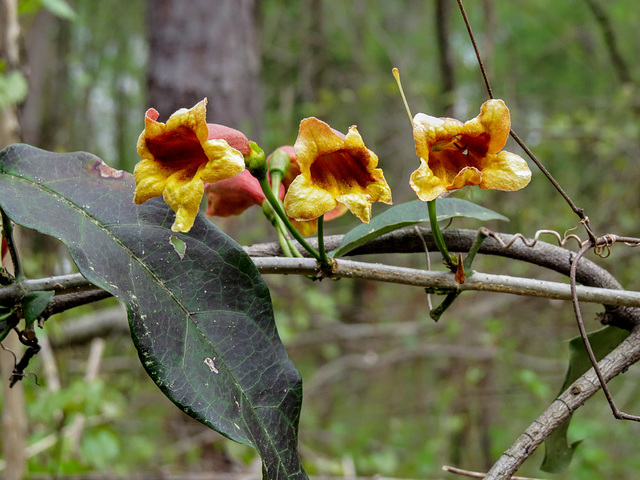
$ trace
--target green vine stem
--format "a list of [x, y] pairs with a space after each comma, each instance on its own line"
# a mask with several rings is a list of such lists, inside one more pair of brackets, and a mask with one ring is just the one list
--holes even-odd
[[438, 223], [437, 220], [436, 201], [435, 199], [427, 202], [429, 216], [431, 229], [434, 242], [441, 253], [443, 257], [444, 261], [448, 268], [452, 269], [454, 272], [456, 269], [457, 261], [452, 257], [447, 248]]
[[464, 260], [463, 265], [466, 272], [470, 275], [472, 274], [471, 266], [473, 261], [481, 246], [484, 241], [489, 235], [489, 231], [484, 227], [479, 230], [475, 239], [467, 255]]
[[308, 243], [293, 226], [288, 219], [280, 203], [274, 195], [266, 175], [261, 178], [257, 178], [265, 196], [276, 214], [286, 227], [289, 232], [302, 247], [306, 250], [319, 262], [324, 266], [327, 266], [322, 261], [320, 254], [312, 247]]
[[21, 263], [18, 254], [13, 235], [13, 224], [3, 209], [0, 208], [0, 212], [2, 220], [2, 236], [5, 238], [10, 255], [14, 270], [14, 276], [18, 282], [26, 279], [22, 269]]
[[323, 265], [331, 265], [331, 261], [329, 259], [325, 248], [324, 237], [324, 215], [321, 215], [318, 219], [318, 228], [317, 232], [318, 242], [318, 248], [320, 256], [320, 263]]

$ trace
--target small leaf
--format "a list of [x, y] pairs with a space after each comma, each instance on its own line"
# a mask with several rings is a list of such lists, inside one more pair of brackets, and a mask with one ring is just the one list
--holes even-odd
[[[56, 154], [25, 145], [13, 145], [0, 152], [0, 204], [10, 218], [19, 224], [59, 238], [66, 244], [80, 271], [90, 282], [114, 295], [126, 304], [132, 337], [144, 367], [165, 395], [189, 415], [235, 441], [254, 446], [261, 454], [265, 479], [306, 479], [297, 448], [298, 424], [302, 399], [302, 382], [277, 333], [269, 290], [251, 259], [240, 246], [200, 215], [189, 234], [175, 234], [170, 230], [175, 214], [160, 197], [139, 205], [133, 204], [134, 180], [132, 175], [107, 167], [98, 157], [85, 153]], [[179, 260], [173, 243], [169, 239], [173, 234], [186, 245], [183, 259]]]
[[55, 293], [52, 289], [51, 291], [37, 291], [27, 294], [22, 300], [22, 307], [26, 326], [30, 325], [40, 316], [52, 299]]
[[[392, 207], [373, 218], [369, 224], [362, 224], [348, 232], [343, 238], [338, 248], [330, 253], [332, 257], [338, 257], [373, 239], [390, 232], [402, 228], [429, 221], [429, 217], [427, 203], [416, 200]], [[474, 218], [482, 221], [495, 220], [509, 221], [507, 217], [491, 210], [462, 199], [452, 198], [443, 198], [436, 201], [437, 220], [441, 221], [456, 217], [463, 217]]]
[[66, 20], [72, 21], [76, 20], [77, 16], [76, 12], [73, 9], [65, 0], [41, 0], [43, 6], [53, 14], [57, 16]]
[[[568, 467], [572, 459], [574, 451], [580, 441], [569, 444], [567, 434], [571, 418], [570, 416], [545, 440], [545, 457], [540, 468], [544, 471], [551, 473], [560, 473]], [[570, 385], [592, 367], [589, 357], [581, 337], [575, 337], [569, 341], [570, 356], [569, 365], [564, 382], [560, 390], [559, 394], [563, 393]], [[630, 332], [613, 326], [607, 326], [588, 334], [588, 338], [598, 362], [607, 355], [627, 337]]]
[[3, 341], [10, 332], [19, 322], [19, 318], [15, 313], [15, 309], [4, 306], [0, 306], [0, 341]]
[[4, 110], [20, 103], [25, 99], [28, 91], [28, 83], [26, 78], [21, 72], [14, 70], [7, 73], [0, 73], [0, 111]]

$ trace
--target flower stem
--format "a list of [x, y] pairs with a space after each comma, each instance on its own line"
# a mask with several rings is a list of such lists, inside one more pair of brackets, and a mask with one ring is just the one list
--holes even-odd
[[321, 215], [318, 219], [318, 229], [317, 233], [318, 241], [318, 246], [320, 258], [320, 262], [323, 266], [332, 265], [327, 255], [324, 242], [324, 215]]
[[21, 263], [18, 254], [13, 235], [13, 225], [10, 219], [2, 208], [0, 208], [0, 212], [2, 220], [2, 236], [5, 238], [13, 266], [15, 280], [20, 281], [26, 279], [22, 269]]
[[319, 253], [312, 247], [308, 243], [291, 224], [286, 215], [280, 203], [274, 195], [266, 175], [263, 177], [258, 179], [263, 192], [276, 214], [286, 227], [291, 234], [300, 245], [308, 251], [317, 261], [322, 263], [322, 259]]
[[472, 273], [471, 266], [474, 259], [482, 244], [488, 235], [488, 232], [484, 227], [479, 230], [475, 239], [463, 263], [465, 271], [467, 271], [469, 275]]
[[439, 225], [437, 221], [436, 201], [435, 199], [427, 202], [428, 209], [431, 229], [434, 242], [441, 253], [445, 264], [450, 268], [455, 269], [456, 262], [449, 252], [445, 244]]

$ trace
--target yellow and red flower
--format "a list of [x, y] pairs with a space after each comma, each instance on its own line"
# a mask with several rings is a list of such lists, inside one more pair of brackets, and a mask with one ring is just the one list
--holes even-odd
[[464, 123], [452, 118], [438, 118], [419, 113], [414, 118], [414, 139], [417, 153], [421, 160], [421, 165], [411, 176], [410, 184], [421, 200], [430, 201], [451, 191], [462, 188], [466, 185], [476, 185], [484, 189], [494, 189], [508, 191], [518, 190], [526, 186], [531, 178], [531, 172], [525, 160], [517, 155], [503, 150], [510, 132], [510, 113], [503, 100], [493, 99], [482, 104], [481, 112], [477, 117]]
[[289, 186], [284, 202], [285, 212], [293, 219], [299, 221], [312, 221], [342, 205], [347, 208], [362, 221], [368, 223], [371, 216], [371, 203], [376, 202], [391, 203], [391, 192], [381, 169], [377, 168], [378, 159], [374, 152], [367, 149], [355, 126], [351, 126], [346, 136], [318, 119], [313, 117], [302, 120], [294, 147], [300, 173]]
[[220, 125], [206, 123], [206, 98], [190, 109], [180, 109], [170, 116], [166, 124], [157, 121], [159, 114], [155, 109], [149, 109], [145, 116], [145, 128], [138, 141], [138, 153], [143, 160], [136, 165], [134, 172], [136, 184], [134, 202], [139, 205], [152, 198], [163, 195], [165, 201], [176, 213], [175, 221], [172, 227], [173, 231], [188, 232], [193, 225], [204, 193], [204, 182], [212, 183], [235, 176], [245, 169], [244, 156], [250, 153], [249, 142], [242, 132]]
[[[205, 183], [205, 193], [207, 200], [207, 209], [206, 213], [207, 217], [217, 216], [224, 217], [241, 214], [247, 209], [254, 205], [262, 205], [266, 198], [257, 179], [246, 169], [237, 176], [214, 183]], [[297, 163], [295, 152], [293, 146], [283, 146], [278, 148], [285, 152], [289, 157], [290, 162], [282, 181], [279, 197], [282, 199], [291, 183], [300, 173], [300, 169]], [[309, 236], [315, 234], [317, 230], [317, 220], [300, 222], [290, 219], [293, 226], [304, 236]], [[347, 210], [345, 206], [339, 205], [325, 215], [325, 220], [329, 221], [343, 215]]]

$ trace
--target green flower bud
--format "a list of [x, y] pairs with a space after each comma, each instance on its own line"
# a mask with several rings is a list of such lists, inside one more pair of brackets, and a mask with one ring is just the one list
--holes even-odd
[[266, 178], [268, 167], [264, 151], [254, 142], [250, 141], [251, 152], [245, 158], [245, 167], [253, 176], [259, 180]]

